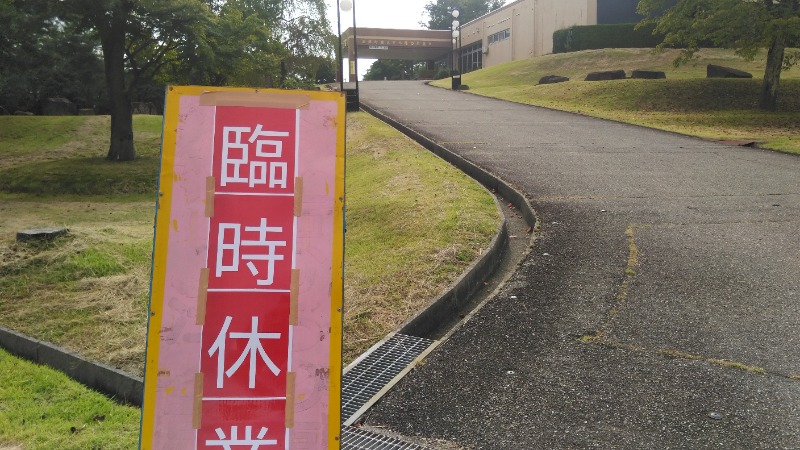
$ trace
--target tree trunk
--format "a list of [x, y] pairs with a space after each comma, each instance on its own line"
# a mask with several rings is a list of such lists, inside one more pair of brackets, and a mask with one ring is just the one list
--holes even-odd
[[128, 1], [122, 1], [113, 13], [108, 27], [101, 34], [105, 71], [111, 105], [111, 136], [107, 159], [113, 161], [131, 161], [137, 158], [133, 138], [132, 113], [132, 107], [129, 93], [126, 87], [124, 66], [125, 56], [125, 27], [130, 5]]
[[782, 37], [775, 37], [772, 42], [768, 52], [765, 72], [762, 87], [760, 99], [760, 108], [764, 110], [773, 111], [777, 109], [777, 97], [785, 50], [785, 44]]

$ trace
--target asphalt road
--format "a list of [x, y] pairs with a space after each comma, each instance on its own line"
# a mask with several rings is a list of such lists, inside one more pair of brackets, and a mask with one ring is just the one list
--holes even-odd
[[662, 448], [719, 449], [800, 448], [800, 157], [755, 149], [726, 146], [668, 133], [438, 89], [416, 82], [363, 82], [362, 101], [506, 180], [528, 195], [543, 225], [535, 247], [500, 293], [398, 385], [367, 416], [366, 425], [386, 427], [404, 435], [452, 441], [469, 449], [591, 448]]

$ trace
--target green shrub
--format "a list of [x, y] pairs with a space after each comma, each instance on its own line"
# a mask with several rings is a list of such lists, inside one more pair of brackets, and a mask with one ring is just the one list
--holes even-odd
[[603, 25], [576, 26], [556, 31], [553, 35], [553, 53], [562, 53], [593, 49], [614, 48], [654, 48], [664, 40], [662, 35], [653, 35], [653, 26], [636, 29], [636, 24], [605, 24]]
[[446, 68], [442, 68], [435, 74], [434, 79], [437, 80], [447, 78], [451, 76], [451, 72], [450, 70]]

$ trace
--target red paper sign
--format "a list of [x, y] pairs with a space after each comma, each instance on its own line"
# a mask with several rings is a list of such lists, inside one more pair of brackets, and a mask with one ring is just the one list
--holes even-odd
[[169, 89], [167, 105], [149, 327], [141, 448], [261, 449], [286, 448], [314, 450], [339, 447], [341, 360], [341, 280], [344, 195], [344, 101], [336, 93], [265, 91], [227, 88], [177, 87]]
[[[215, 177], [214, 214], [210, 224], [208, 266], [209, 276], [206, 321], [202, 332], [201, 365], [203, 380], [202, 423], [198, 433], [199, 447], [217, 442], [238, 442], [242, 445], [275, 445], [284, 438], [288, 363], [291, 340], [289, 329], [291, 274], [294, 260], [294, 210], [296, 113], [292, 110], [262, 110], [255, 114], [242, 107], [219, 107], [216, 112], [213, 163]], [[248, 409], [253, 411], [252, 415], [243, 414]]]

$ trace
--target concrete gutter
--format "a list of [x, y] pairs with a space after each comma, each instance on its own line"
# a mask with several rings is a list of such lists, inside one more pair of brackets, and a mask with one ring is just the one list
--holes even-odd
[[507, 247], [509, 236], [504, 218], [499, 230], [492, 240], [488, 249], [475, 263], [450, 286], [448, 290], [432, 301], [428, 306], [406, 322], [398, 331], [402, 334], [433, 339], [436, 332], [440, 330], [442, 326], [450, 323], [467, 307], [476, 291], [482, 287], [485, 280], [490, 277], [501, 263]]
[[[423, 310], [406, 322], [397, 332], [408, 335], [435, 339], [435, 334], [444, 325], [452, 323], [454, 318], [461, 314], [469, 304], [473, 296], [483, 285], [484, 281], [494, 273], [502, 261], [509, 239], [507, 223], [505, 218], [500, 228], [490, 244], [489, 248], [449, 289], [434, 300]], [[386, 123], [412, 139], [436, 155], [459, 169], [494, 193], [509, 201], [520, 213], [527, 224], [533, 229], [536, 225], [536, 215], [531, 205], [523, 194], [490, 172], [457, 155], [412, 129], [383, 114], [362, 101], [360, 105], [363, 110]]]
[[45, 365], [65, 373], [66, 375], [90, 388], [102, 393], [121, 403], [133, 405], [138, 407], [142, 407], [143, 379], [139, 378], [106, 365], [91, 361], [67, 350], [4, 328], [0, 327], [0, 345], [10, 353], [38, 364]]

